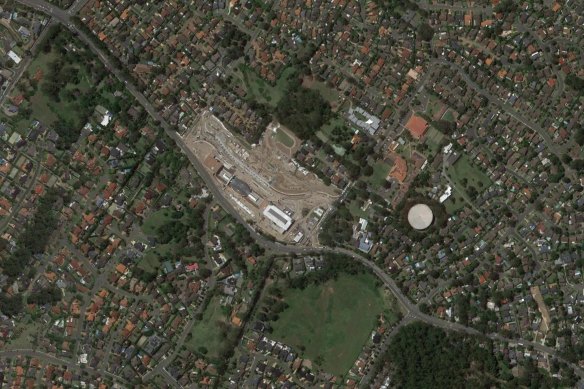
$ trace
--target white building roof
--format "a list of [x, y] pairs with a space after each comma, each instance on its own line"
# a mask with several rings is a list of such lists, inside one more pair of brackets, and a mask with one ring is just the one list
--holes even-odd
[[8, 52], [8, 54], [9, 58], [13, 60], [16, 64], [19, 64], [21, 62], [21, 58], [14, 52], [12, 50]]
[[290, 217], [277, 207], [273, 205], [269, 205], [263, 210], [263, 215], [267, 217], [271, 222], [275, 224], [280, 232], [283, 233], [287, 231], [290, 227], [294, 221]]

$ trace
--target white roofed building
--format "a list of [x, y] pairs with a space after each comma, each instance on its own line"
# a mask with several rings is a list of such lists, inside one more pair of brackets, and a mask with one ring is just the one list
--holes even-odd
[[277, 207], [273, 205], [269, 205], [263, 210], [263, 215], [269, 219], [277, 228], [282, 234], [287, 231], [293, 223], [293, 219]]

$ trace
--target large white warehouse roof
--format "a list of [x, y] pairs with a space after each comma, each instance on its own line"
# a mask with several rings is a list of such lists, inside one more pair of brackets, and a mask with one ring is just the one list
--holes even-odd
[[292, 224], [293, 220], [285, 213], [277, 207], [273, 205], [269, 205], [263, 210], [263, 215], [267, 217], [271, 221], [275, 224], [280, 231], [282, 233], [286, 232]]

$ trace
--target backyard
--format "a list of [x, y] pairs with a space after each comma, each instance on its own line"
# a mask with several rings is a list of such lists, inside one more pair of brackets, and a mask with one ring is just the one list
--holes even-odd
[[389, 321], [396, 319], [382, 293], [377, 287], [374, 277], [369, 274], [350, 275], [342, 274], [336, 279], [328, 281], [321, 285], [311, 285], [304, 289], [289, 289], [284, 292], [284, 301], [290, 306], [280, 314], [279, 319], [273, 323], [273, 337], [299, 350], [304, 350], [304, 356], [322, 367], [325, 371], [338, 375], [344, 375], [349, 370], [364, 346], [381, 313], [385, 313]]

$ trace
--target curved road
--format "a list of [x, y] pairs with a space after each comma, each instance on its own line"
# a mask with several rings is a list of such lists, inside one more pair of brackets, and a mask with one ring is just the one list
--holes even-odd
[[[323, 253], [335, 253], [347, 255], [358, 261], [368, 268], [393, 292], [404, 311], [404, 315], [444, 329], [457, 331], [480, 336], [484, 335], [475, 329], [424, 314], [404, 295], [394, 281], [378, 266], [370, 260], [347, 249], [322, 247], [318, 248], [308, 248], [286, 245], [266, 239], [244, 220], [224, 196], [221, 190], [190, 149], [186, 146], [178, 133], [169, 125], [148, 100], [138, 89], [112, 62], [107, 54], [103, 52], [85, 32], [81, 30], [72, 22], [70, 13], [41, 0], [16, 0], [20, 3], [50, 15], [57, 21], [67, 27], [79, 37], [103, 63], [106, 68], [120, 80], [125, 83], [127, 89], [145, 109], [154, 120], [158, 121], [169, 137], [175, 141], [177, 145], [188, 158], [198, 172], [217, 202], [240, 223], [247, 228], [254, 239], [264, 247], [276, 253], [290, 254]], [[477, 89], [488, 95], [487, 97], [517, 119], [538, 132], [543, 132], [542, 136], [548, 145], [553, 145], [542, 129], [522, 117], [489, 94], [469, 79], [466, 80]], [[540, 344], [519, 339], [515, 340], [505, 338], [497, 334], [486, 335], [491, 339], [524, 345], [548, 354], [564, 361], [555, 350]], [[570, 364], [581, 378], [584, 378], [584, 370], [573, 364]], [[444, 65], [452, 66], [454, 65], [446, 61], [436, 61]]]

